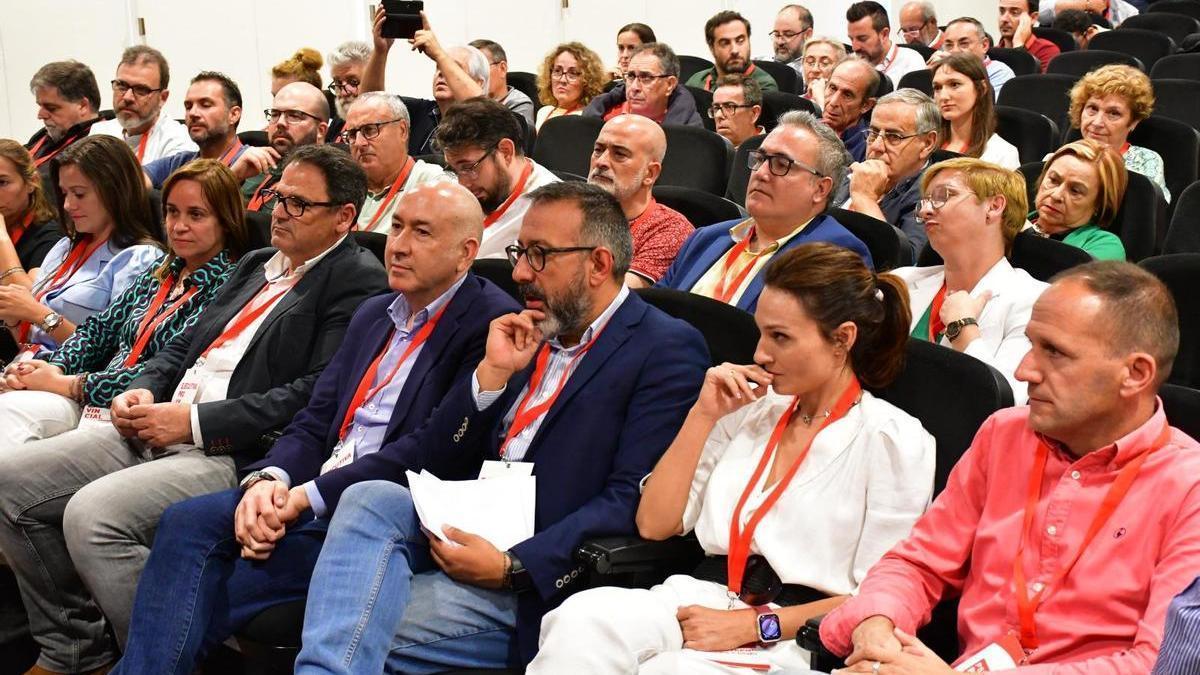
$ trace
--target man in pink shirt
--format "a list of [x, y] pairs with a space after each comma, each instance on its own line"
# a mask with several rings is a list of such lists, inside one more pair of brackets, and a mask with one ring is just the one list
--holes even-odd
[[855, 596], [825, 618], [821, 626], [821, 641], [836, 654], [848, 655], [845, 672], [916, 675], [955, 672], [912, 636], [940, 600], [958, 595], [959, 666], [972, 664], [987, 647], [988, 671], [1017, 667], [1022, 674], [1121, 675], [1149, 672], [1156, 659], [1168, 604], [1200, 570], [1200, 444], [1168, 425], [1156, 392], [1168, 375], [1178, 347], [1178, 316], [1169, 292], [1155, 277], [1129, 263], [1103, 262], [1081, 266], [1062, 274], [1036, 302], [1026, 331], [1033, 345], [1015, 374], [1029, 385], [1029, 406], [996, 412], [985, 424], [951, 474], [946, 488], [909, 535], [870, 570]]

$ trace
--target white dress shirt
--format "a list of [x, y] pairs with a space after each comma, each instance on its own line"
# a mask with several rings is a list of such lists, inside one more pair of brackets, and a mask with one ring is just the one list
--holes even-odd
[[883, 60], [875, 68], [888, 77], [893, 84], [894, 89], [906, 73], [926, 69], [926, 64], [920, 53], [912, 49], [900, 47], [899, 43], [892, 42], [891, 48], [884, 56]]
[[[161, 112], [159, 119], [150, 130], [144, 154], [140, 161], [144, 165], [159, 159], [183, 152], [198, 151], [198, 146], [191, 140], [186, 127]], [[125, 140], [136, 154], [142, 135], [127, 136], [117, 119], [99, 121], [91, 126], [89, 135], [108, 135]]]
[[[390, 230], [392, 217], [402, 196], [422, 184], [446, 179], [450, 175], [440, 166], [420, 160], [416, 160], [411, 172], [391, 201], [384, 204], [390, 191], [390, 184], [378, 193], [368, 193], [356, 221], [358, 229], [385, 234]], [[383, 212], [376, 215], [383, 206]]]
[[485, 228], [483, 238], [476, 256], [480, 259], [486, 258], [501, 259], [506, 258], [505, 248], [516, 242], [523, 219], [530, 206], [528, 194], [537, 188], [560, 180], [552, 171], [527, 158], [532, 166], [532, 170], [521, 194], [503, 213], [495, 222]]

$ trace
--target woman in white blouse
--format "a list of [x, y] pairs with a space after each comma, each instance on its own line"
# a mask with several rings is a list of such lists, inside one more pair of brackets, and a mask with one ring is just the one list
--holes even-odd
[[922, 199], [918, 202], [917, 215], [923, 222], [931, 247], [944, 259], [944, 265], [900, 268], [892, 272], [906, 281], [912, 304], [912, 337], [936, 342], [975, 357], [997, 369], [1009, 381], [1017, 406], [1027, 401], [1026, 384], [1015, 379], [1015, 370], [1032, 345], [1024, 333], [1034, 303], [1048, 284], [1034, 279], [1023, 270], [1012, 267], [1006, 257], [1025, 221], [1027, 198], [1023, 176], [975, 158], [955, 158], [931, 166], [922, 177]]
[[997, 123], [994, 102], [994, 94], [982, 61], [972, 53], [957, 53], [946, 57], [932, 67], [934, 96], [943, 120], [940, 139], [942, 149], [977, 158], [1011, 169], [1018, 169], [1020, 162], [1017, 149], [995, 133]]
[[[912, 416], [862, 390], [859, 383], [878, 387], [892, 380], [902, 367], [909, 316], [907, 293], [898, 277], [873, 274], [855, 253], [828, 243], [812, 243], [782, 254], [769, 267], [755, 317], [761, 331], [754, 365], [725, 364], [709, 370], [699, 396], [678, 435], [647, 480], [637, 515], [638, 532], [649, 539], [664, 539], [693, 530], [708, 556], [693, 575], [676, 575], [650, 590], [598, 588], [575, 595], [543, 620], [540, 651], [527, 673], [614, 673], [737, 672], [746, 665], [774, 668], [806, 667], [808, 655], [791, 639], [808, 618], [830, 611], [855, 589], [869, 567], [908, 532], [931, 498], [935, 456], [934, 440]], [[782, 593], [762, 592], [767, 579], [783, 583]]]

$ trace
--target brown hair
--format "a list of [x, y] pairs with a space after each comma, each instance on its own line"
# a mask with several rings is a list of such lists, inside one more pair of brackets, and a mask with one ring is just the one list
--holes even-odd
[[[160, 246], [147, 192], [142, 167], [125, 141], [105, 134], [85, 138], [69, 146], [51, 161], [51, 180], [58, 185], [62, 166], [76, 165], [93, 185], [114, 223], [111, 240], [116, 247], [124, 248], [137, 244], [151, 244]], [[58, 204], [59, 222], [72, 240], [78, 236], [74, 224], [65, 210], [62, 197]]]
[[1108, 146], [1089, 139], [1083, 139], [1061, 146], [1044, 164], [1037, 185], [1039, 193], [1051, 165], [1060, 157], [1070, 155], [1089, 163], [1095, 167], [1099, 181], [1093, 217], [1095, 224], [1105, 228], [1113, 221], [1121, 205], [1128, 181], [1128, 175], [1123, 158]]
[[323, 57], [317, 50], [307, 47], [302, 47], [291, 57], [275, 65], [271, 71], [273, 77], [280, 78], [293, 78], [297, 81], [307, 82], [318, 89], [323, 89], [323, 83], [319, 71], [324, 63]]
[[168, 63], [164, 55], [157, 49], [144, 45], [135, 45], [125, 49], [118, 65], [138, 65], [146, 63], [153, 63], [159, 71], [160, 78], [159, 85], [160, 89], [167, 89], [169, 84], [170, 76]]
[[571, 54], [579, 64], [581, 69], [583, 86], [580, 96], [579, 106], [585, 106], [595, 97], [602, 93], [605, 85], [605, 73], [601, 58], [591, 49], [579, 42], [568, 42], [559, 45], [547, 54], [540, 66], [536, 81], [539, 101], [545, 105], [556, 106], [557, 102], [553, 95], [551, 79], [550, 75], [554, 62], [562, 52], [566, 52]]
[[776, 256], [765, 271], [765, 285], [787, 293], [799, 301], [830, 342], [837, 326], [846, 321], [856, 323], [859, 335], [849, 351], [850, 365], [861, 382], [870, 387], [882, 387], [891, 382], [903, 368], [911, 318], [907, 287], [899, 277], [891, 274], [876, 274], [866, 266], [857, 254], [843, 247], [828, 243], [820, 242], [800, 245]]
[[[975, 84], [976, 100], [972, 110], [970, 143], [963, 154], [970, 157], [981, 157], [988, 141], [995, 131], [996, 119], [992, 89], [982, 62], [976, 55], [968, 53], [957, 53], [944, 58], [931, 68], [931, 76], [936, 74], [939, 69], [947, 67], [956, 72], [965, 76]], [[943, 119], [939, 136], [939, 144], [944, 144], [950, 140], [951, 125], [948, 120]]]
[[56, 214], [47, 197], [42, 183], [40, 174], [29, 152], [17, 142], [9, 139], [0, 139], [0, 158], [6, 159], [12, 163], [24, 182], [34, 184], [34, 189], [30, 196], [27, 212], [31, 210], [34, 215], [33, 223], [39, 224], [52, 220]]
[[[229, 251], [234, 261], [247, 251], [249, 238], [245, 222], [245, 211], [238, 182], [232, 172], [221, 161], [210, 159], [197, 159], [182, 166], [170, 175], [163, 184], [161, 196], [165, 217], [167, 203], [172, 190], [182, 181], [194, 181], [200, 185], [204, 199], [216, 218], [222, 230], [224, 243], [223, 248]], [[176, 255], [172, 249], [155, 272], [162, 278]]]
[[1000, 233], [1004, 241], [1006, 255], [1011, 252], [1013, 241], [1023, 227], [1028, 212], [1028, 197], [1023, 174], [973, 157], [957, 157], [931, 165], [921, 176], [920, 185], [922, 196], [927, 194], [929, 185], [939, 173], [946, 171], [959, 171], [979, 202], [998, 195], [1005, 197], [1006, 203], [1001, 216]]

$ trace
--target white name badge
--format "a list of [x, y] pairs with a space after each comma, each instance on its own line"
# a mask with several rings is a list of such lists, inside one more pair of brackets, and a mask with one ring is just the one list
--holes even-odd
[[111, 413], [109, 409], [90, 405], [84, 407], [82, 411], [78, 426], [79, 429], [111, 427]]
[[335, 447], [332, 454], [322, 465], [320, 469], [320, 474], [323, 475], [333, 470], [349, 464], [354, 460], [354, 446], [353, 442], [347, 442], [343, 441], [338, 443]]
[[532, 476], [533, 462], [512, 462], [492, 460], [484, 460], [478, 479], [485, 479], [501, 477], [517, 477]]
[[959, 672], [976, 673], [1012, 669], [1017, 667], [1017, 661], [1023, 658], [1024, 653], [1019, 642], [1015, 636], [1009, 634], [997, 642], [991, 643], [978, 652], [962, 660], [954, 669]]

